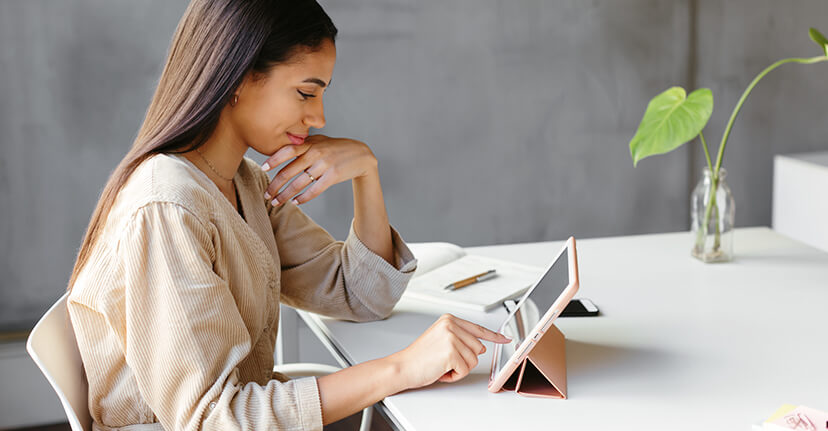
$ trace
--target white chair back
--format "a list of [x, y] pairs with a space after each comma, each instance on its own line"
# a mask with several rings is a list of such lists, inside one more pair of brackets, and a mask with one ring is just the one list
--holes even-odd
[[26, 346], [29, 354], [45, 376], [57, 394], [67, 415], [72, 431], [92, 431], [92, 422], [88, 407], [88, 386], [74, 332], [70, 321], [66, 304], [68, 293], [66, 293], [49, 309], [36, 325], [29, 335]]
[[[55, 390], [67, 415], [72, 431], [91, 431], [92, 423], [88, 407], [88, 385], [73, 328], [70, 321], [66, 304], [68, 293], [66, 293], [49, 309], [32, 330], [27, 341], [27, 351]], [[276, 370], [295, 377], [311, 375], [325, 375], [336, 371], [340, 368], [319, 364], [290, 364], [275, 368]], [[360, 430], [370, 430], [371, 416], [371, 406], [364, 410]]]

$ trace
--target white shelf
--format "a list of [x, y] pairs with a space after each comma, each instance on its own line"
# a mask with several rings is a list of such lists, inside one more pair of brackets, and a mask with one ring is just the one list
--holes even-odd
[[825, 251], [828, 251], [828, 201], [828, 152], [807, 153], [775, 156], [774, 161], [772, 227], [775, 231]]

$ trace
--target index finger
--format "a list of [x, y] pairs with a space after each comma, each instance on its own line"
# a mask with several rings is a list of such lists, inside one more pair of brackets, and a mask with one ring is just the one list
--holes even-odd
[[310, 143], [307, 142], [299, 145], [290, 145], [282, 147], [272, 155], [263, 163], [262, 168], [264, 171], [268, 171], [273, 168], [290, 159], [301, 155], [307, 151], [310, 147]]
[[463, 319], [457, 318], [456, 323], [476, 337], [484, 340], [502, 344], [510, 342], [512, 339], [500, 333], [493, 331], [474, 323]]

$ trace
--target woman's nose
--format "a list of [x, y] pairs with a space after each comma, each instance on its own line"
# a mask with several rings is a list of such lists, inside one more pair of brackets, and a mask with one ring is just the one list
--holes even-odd
[[314, 128], [319, 129], [323, 128], [326, 123], [325, 119], [324, 110], [324, 106], [321, 102], [314, 105], [307, 114], [305, 118], [305, 124], [310, 127]]

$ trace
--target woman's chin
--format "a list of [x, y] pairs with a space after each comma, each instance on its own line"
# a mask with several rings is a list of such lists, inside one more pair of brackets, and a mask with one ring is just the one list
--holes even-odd
[[289, 143], [283, 143], [275, 145], [264, 147], [263, 148], [251, 147], [253, 150], [262, 155], [269, 157], [276, 153], [280, 149], [287, 146], [292, 145]]

